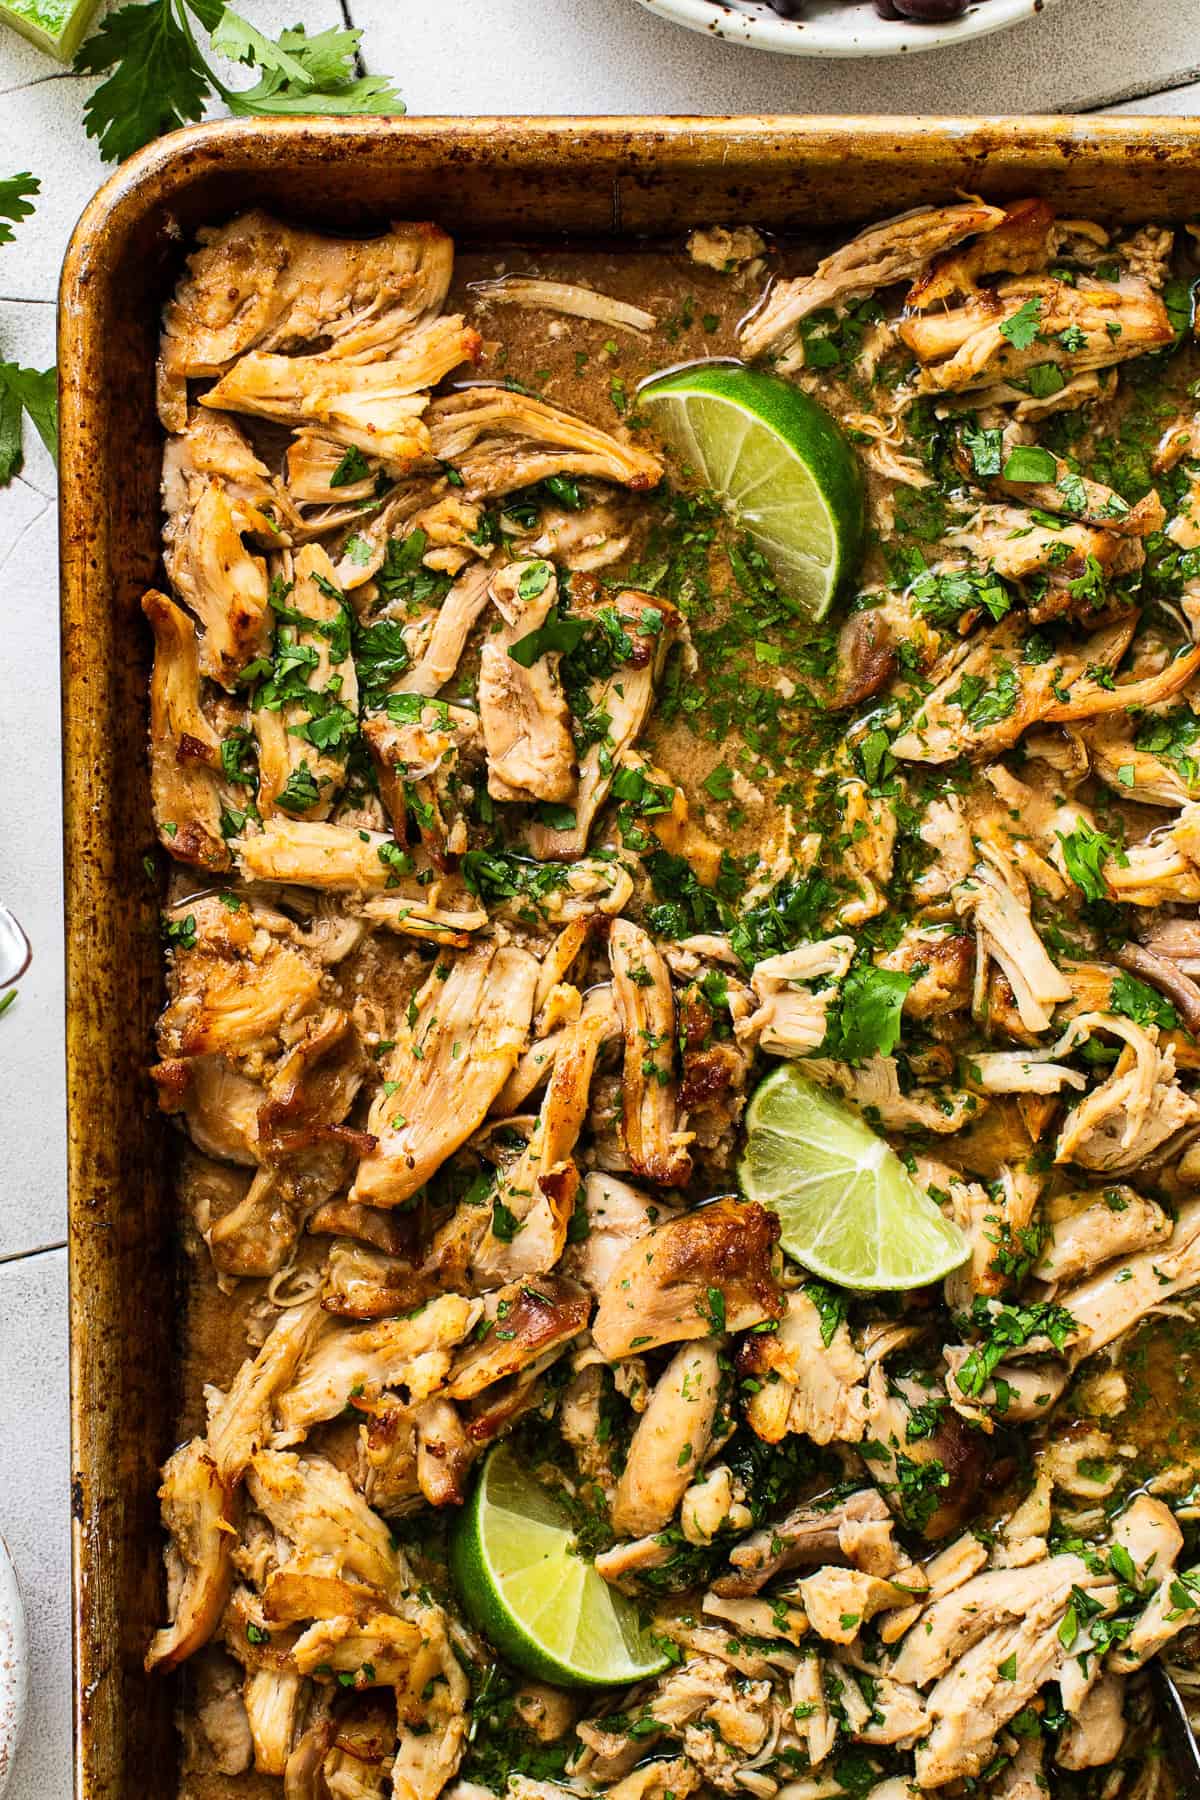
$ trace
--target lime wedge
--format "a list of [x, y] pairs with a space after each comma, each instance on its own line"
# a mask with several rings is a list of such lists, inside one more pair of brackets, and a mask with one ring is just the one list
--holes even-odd
[[668, 1661], [649, 1639], [631, 1602], [612, 1587], [575, 1550], [569, 1515], [522, 1466], [510, 1445], [500, 1444], [489, 1453], [471, 1497], [458, 1520], [451, 1540], [450, 1563], [461, 1601], [472, 1622], [524, 1673], [566, 1687], [606, 1687], [635, 1682], [663, 1671]]
[[669, 444], [675, 448], [767, 558], [785, 595], [816, 620], [826, 613], [841, 582], [855, 570], [864, 534], [863, 486], [856, 457], [835, 421], [806, 393], [775, 376], [738, 365], [700, 364], [649, 382], [638, 392], [638, 409]]
[[803, 1076], [793, 1064], [775, 1069], [757, 1088], [745, 1117], [747, 1144], [738, 1172], [744, 1194], [774, 1211], [781, 1220], [783, 1249], [812, 1273], [841, 1286], [861, 1290], [909, 1290], [941, 1280], [965, 1260], [969, 1249], [961, 1233], [916, 1185], [890, 1147], [855, 1114]]

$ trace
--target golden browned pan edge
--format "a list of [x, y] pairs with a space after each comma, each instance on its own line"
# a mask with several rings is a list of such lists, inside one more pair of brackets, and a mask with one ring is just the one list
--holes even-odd
[[114, 174], [85, 211], [68, 250], [60, 289], [61, 511], [75, 1693], [76, 1800], [175, 1792], [171, 1683], [142, 1676], [141, 1653], [162, 1606], [155, 1471], [170, 1446], [175, 1295], [165, 1143], [144, 1075], [160, 980], [156, 893], [142, 861], [154, 841], [143, 752], [147, 658], [138, 602], [159, 565], [157, 484], [160, 438], [152, 402], [158, 310], [194, 228], [258, 203], [333, 229], [368, 228], [391, 216], [432, 216], [457, 235], [480, 239], [676, 233], [690, 225], [747, 220], [779, 230], [830, 228], [972, 190], [997, 199], [1041, 191], [1064, 211], [1129, 220], [1186, 218], [1200, 212], [1200, 122], [1147, 119], [923, 120], [767, 117], [731, 119], [276, 120], [202, 125], [153, 144]]

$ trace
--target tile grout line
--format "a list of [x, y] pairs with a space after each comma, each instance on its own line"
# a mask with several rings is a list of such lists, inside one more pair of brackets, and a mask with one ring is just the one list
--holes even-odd
[[68, 1248], [68, 1243], [66, 1239], [38, 1246], [28, 1250], [14, 1252], [0, 1256], [0, 1268], [10, 1266], [25, 1260], [59, 1251]]
[[[350, 9], [349, 0], [337, 0], [344, 26], [348, 30], [356, 30]], [[368, 73], [362, 52], [360, 40], [359, 46], [356, 50], [354, 61], [357, 75], [361, 78]]]

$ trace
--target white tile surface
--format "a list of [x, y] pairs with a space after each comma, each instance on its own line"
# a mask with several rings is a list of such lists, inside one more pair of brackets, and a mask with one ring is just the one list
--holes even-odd
[[[52, 466], [34, 437], [23, 477], [0, 493], [0, 587], [7, 629], [0, 636], [0, 745], [7, 783], [22, 805], [8, 808], [0, 848], [0, 892], [25, 922], [35, 945], [34, 963], [16, 1005], [0, 1023], [0, 1260], [0, 1299], [0, 1525], [9, 1537], [24, 1586], [35, 1649], [30, 1724], [6, 1800], [66, 1800], [70, 1785], [66, 1253], [21, 1256], [61, 1238], [64, 1233], [62, 1096], [57, 604]], [[348, 0], [354, 20], [365, 28], [367, 66], [395, 75], [412, 112], [1024, 111], [1101, 105], [1134, 95], [1129, 111], [1200, 111], [1200, 21], [1194, 0], [1063, 0], [1033, 24], [956, 52], [887, 63], [830, 64], [784, 59], [706, 41], [650, 17], [628, 0]], [[44, 183], [38, 214], [0, 254], [0, 357], [46, 366], [53, 354], [53, 299], [59, 264], [72, 223], [105, 172], [79, 123], [87, 86], [0, 28], [0, 173], [33, 167]], [[341, 21], [339, 0], [241, 0], [256, 23], [273, 30], [300, 17], [311, 28]]]
[[69, 1615], [69, 1482], [67, 1404], [66, 1252], [62, 1250], [0, 1266], [0, 1522], [15, 1563], [29, 1627], [32, 1658], [25, 1730], [5, 1800], [65, 1800], [69, 1790], [71, 1731], [71, 1665]]
[[[62, 1013], [61, 802], [58, 745], [58, 605], [55, 581], [57, 546], [54, 466], [35, 432], [26, 428], [24, 473], [0, 497], [0, 586], [7, 626], [9, 667], [4, 670], [3, 747], [6, 780], [23, 801], [7, 810], [0, 856], [0, 895], [21, 921], [33, 946], [33, 960], [12, 1007], [0, 1019], [0, 1054], [5, 1070], [3, 1113], [7, 1115], [0, 1140], [0, 1258], [48, 1245], [65, 1239], [63, 1058], [58, 1024]], [[0, 303], [0, 356], [42, 369], [54, 361], [54, 308]]]
[[1111, 101], [1200, 74], [1200, 18], [1194, 0], [1059, 0], [1038, 19], [954, 50], [893, 59], [842, 62], [786, 57], [709, 40], [647, 13], [632, 0], [349, 0], [354, 22], [364, 28], [368, 67], [394, 73], [413, 112], [797, 112], [959, 113], [1064, 110]]

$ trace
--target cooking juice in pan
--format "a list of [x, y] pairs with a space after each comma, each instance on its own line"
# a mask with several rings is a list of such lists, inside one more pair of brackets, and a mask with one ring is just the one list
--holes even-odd
[[[433, 225], [341, 245], [252, 214], [206, 236], [164, 317], [164, 586], [144, 602], [156, 647], [150, 745], [161, 846], [174, 865], [155, 1083], [180, 1127], [179, 1203], [187, 1270], [182, 1440], [163, 1477], [171, 1593], [146, 1678], [183, 1665], [186, 1794], [533, 1792], [816, 1794], [881, 1790], [1139, 1792], [1157, 1767], [1149, 1659], [1186, 1660], [1195, 1605], [1190, 1291], [1200, 1280], [1200, 885], [1195, 368], [1190, 234], [1058, 217], [1050, 195], [1000, 208], [967, 198], [818, 247], [722, 228], [649, 249], [460, 251]], [[814, 602], [769, 524], [785, 484], [825, 519], [827, 590]]]

